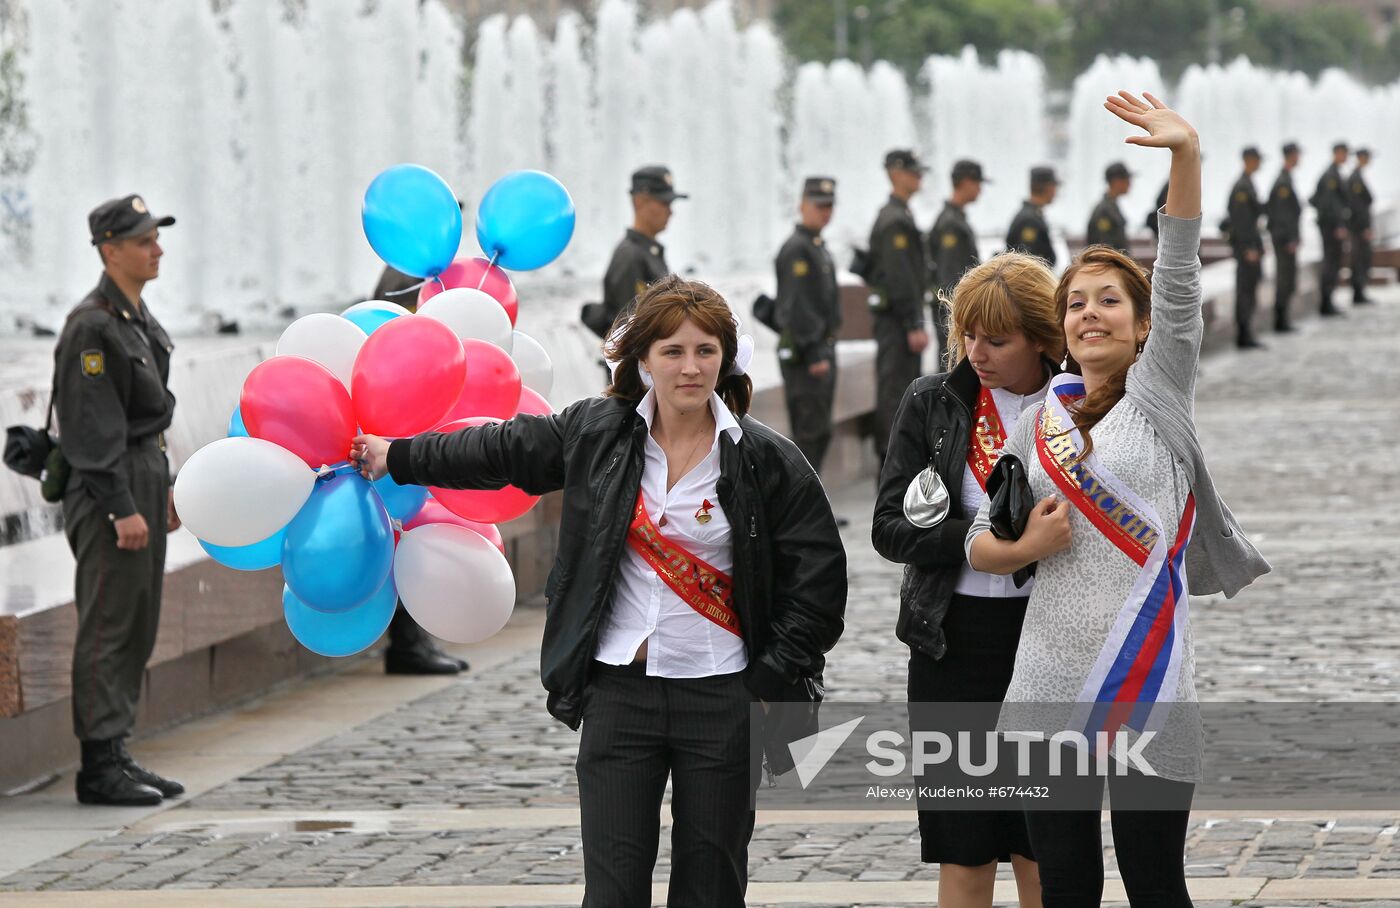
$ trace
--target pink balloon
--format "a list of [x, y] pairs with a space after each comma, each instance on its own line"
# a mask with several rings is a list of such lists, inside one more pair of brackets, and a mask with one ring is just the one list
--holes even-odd
[[[497, 524], [517, 518], [530, 510], [539, 499], [514, 486], [508, 486], [498, 490], [453, 490], [429, 487], [432, 497], [459, 517], [482, 523]], [[436, 432], [452, 432], [465, 428], [501, 422], [499, 419], [478, 416], [453, 421], [437, 427]]]
[[325, 366], [308, 358], [292, 355], [272, 357], [253, 368], [246, 380], [241, 391], [240, 408], [246, 428], [251, 436], [270, 441], [294, 453], [313, 468], [345, 461], [356, 427], [353, 404], [342, 382]]
[[506, 419], [515, 415], [521, 396], [521, 380], [518, 368], [508, 353], [494, 344], [474, 338], [464, 338], [461, 342], [470, 378], [462, 387], [457, 400], [438, 422], [445, 422], [480, 416]]
[[499, 529], [493, 524], [477, 522], [460, 516], [447, 509], [441, 502], [429, 498], [415, 517], [403, 526], [404, 531], [423, 525], [433, 523], [446, 523], [464, 527], [478, 533], [483, 536], [505, 555], [505, 544]]
[[544, 416], [553, 415], [555, 411], [543, 397], [531, 388], [522, 386], [517, 412], [521, 414]]
[[440, 424], [461, 394], [468, 370], [462, 344], [450, 327], [433, 318], [407, 316], [391, 320], [375, 330], [361, 348], [354, 362], [351, 387], [355, 415], [365, 433], [399, 438], [415, 434]]
[[419, 305], [446, 289], [465, 287], [482, 290], [500, 303], [508, 314], [512, 327], [516, 323], [518, 312], [518, 296], [507, 273], [484, 258], [458, 258], [435, 279], [430, 279], [420, 288], [418, 298]]

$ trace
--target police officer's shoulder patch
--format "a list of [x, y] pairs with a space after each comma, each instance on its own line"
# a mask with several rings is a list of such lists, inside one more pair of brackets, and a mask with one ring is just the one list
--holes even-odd
[[1329, 189], [1337, 189], [1338, 185], [1337, 179], [1333, 178], [1329, 179], [1327, 185]]
[[1285, 198], [1289, 197], [1291, 193], [1288, 187], [1284, 186], [1280, 186], [1278, 189], [1279, 196]]
[[894, 234], [892, 242], [896, 249], [903, 249], [908, 248], [909, 240], [907, 234], [901, 232]]
[[793, 262], [792, 272], [795, 277], [805, 277], [809, 272], [809, 265], [807, 261], [803, 259], [799, 259]]
[[956, 246], [958, 241], [956, 233], [950, 231], [943, 234], [941, 238], [941, 245], [945, 248], [952, 248]]
[[1109, 218], [1105, 217], [1100, 217], [1097, 223], [1097, 228], [1102, 231], [1106, 231], [1111, 230], [1112, 224]]
[[1037, 239], [1038, 233], [1036, 228], [1032, 226], [1027, 226], [1022, 229], [1021, 236], [1022, 240], [1026, 242], [1031, 242]]
[[80, 361], [83, 374], [89, 377], [101, 377], [105, 371], [105, 360], [103, 351], [95, 349], [81, 351], [80, 356]]
[[1236, 193], [1235, 199], [1241, 202], [1246, 201], [1248, 197], [1246, 191], [1241, 190]]

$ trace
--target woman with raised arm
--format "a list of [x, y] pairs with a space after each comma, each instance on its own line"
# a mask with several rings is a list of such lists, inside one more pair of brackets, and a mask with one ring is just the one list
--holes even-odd
[[[1064, 337], [1055, 309], [1056, 277], [1041, 259], [1015, 252], [1001, 254], [967, 272], [955, 286], [949, 305], [950, 371], [917, 379], [906, 390], [894, 420], [874, 511], [871, 540], [881, 556], [905, 566], [896, 636], [909, 647], [908, 680], [909, 717], [912, 731], [932, 733], [977, 709], [946, 704], [987, 704], [981, 735], [995, 729], [998, 709], [1011, 676], [1031, 580], [1019, 586], [1010, 577], [979, 572], [966, 563], [965, 536], [986, 495], [987, 483], [1008, 434], [1015, 430], [1024, 409], [1040, 401], [1064, 354]], [[949, 908], [991, 908], [998, 864], [1011, 862], [1022, 908], [1040, 906], [1036, 869], [1024, 815], [1017, 805], [1001, 810], [955, 810], [933, 798], [920, 797], [918, 816], [922, 861], [939, 865], [937, 904]], [[910, 486], [927, 480], [941, 497], [932, 513], [920, 513], [919, 490]], [[921, 789], [937, 790], [933, 779], [920, 775]]]
[[[845, 554], [825, 492], [810, 466], [791, 442], [747, 415], [752, 390], [733, 317], [725, 300], [706, 284], [669, 276], [651, 285], [604, 347], [615, 374], [604, 397], [580, 400], [555, 416], [519, 416], [502, 423], [393, 441], [360, 435], [350, 453], [368, 479], [391, 473], [397, 482], [456, 488], [499, 488], [511, 483], [531, 494], [563, 490], [557, 554], [548, 585], [540, 669], [551, 714], [581, 734], [577, 764], [587, 906], [650, 906], [663, 795], [670, 777], [673, 826], [669, 906], [743, 906], [758, 750], [750, 747], [750, 705], [814, 696], [825, 656], [842, 632], [847, 583]], [[788, 755], [769, 752], [770, 765]]]
[[1269, 569], [1217, 494], [1203, 459], [1193, 419], [1193, 393], [1203, 327], [1197, 251], [1200, 226], [1200, 148], [1192, 125], [1149, 93], [1145, 102], [1124, 91], [1106, 100], [1107, 110], [1147, 133], [1127, 138], [1130, 144], [1171, 150], [1170, 189], [1159, 217], [1159, 248], [1151, 284], [1131, 259], [1105, 247], [1089, 247], [1064, 272], [1055, 295], [1068, 346], [1067, 373], [1052, 380], [1039, 411], [1023, 419], [1004, 450], [1022, 459], [1037, 503], [1019, 540], [999, 539], [991, 532], [985, 504], [968, 534], [968, 561], [979, 570], [1006, 574], [1038, 561], [1013, 673], [998, 727], [1004, 732], [1059, 738], [1033, 752], [1065, 774], [1045, 777], [1051, 798], [1068, 793], [1076, 809], [1039, 809], [1036, 800], [1024, 802], [1046, 908], [1098, 905], [1104, 888], [1099, 806], [1105, 779], [1083, 767], [1107, 764], [1116, 860], [1134, 908], [1178, 908], [1191, 905], [1184, 878], [1183, 853], [1194, 783], [1200, 780], [1201, 728], [1194, 682], [1194, 656], [1186, 593], [1233, 595]]

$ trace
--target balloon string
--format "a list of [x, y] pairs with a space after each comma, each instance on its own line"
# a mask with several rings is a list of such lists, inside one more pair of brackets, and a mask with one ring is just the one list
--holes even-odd
[[387, 296], [398, 296], [419, 290], [422, 287], [427, 283], [427, 279], [426, 279], [416, 284], [401, 290], [391, 291], [386, 291], [384, 295]]
[[499, 254], [499, 250], [497, 250], [492, 253], [487, 269], [484, 269], [480, 280], [477, 289], [482, 291], [485, 281], [489, 275], [491, 270], [495, 265], [495, 263]]
[[358, 473], [360, 469], [350, 461], [346, 460], [333, 465], [323, 465], [317, 476], [318, 481], [328, 481], [338, 475], [351, 472]]

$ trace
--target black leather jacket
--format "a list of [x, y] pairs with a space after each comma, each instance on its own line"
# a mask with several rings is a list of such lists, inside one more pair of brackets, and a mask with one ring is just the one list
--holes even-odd
[[[942, 624], [966, 558], [963, 543], [975, 515], [964, 512], [961, 496], [973, 415], [981, 383], [966, 358], [950, 372], [921, 377], [909, 385], [896, 413], [889, 448], [882, 469], [872, 528], [872, 542], [877, 552], [887, 560], [905, 564], [896, 634], [908, 647], [940, 660], [947, 650]], [[951, 510], [940, 524], [926, 529], [914, 526], [903, 514], [903, 498], [911, 479], [932, 463], [950, 495]]]
[[[499, 488], [510, 483], [533, 495], [563, 489], [557, 554], [545, 593], [548, 600], [541, 655], [541, 676], [551, 714], [574, 729], [580, 725], [584, 689], [612, 590], [643, 473], [646, 425], [633, 402], [609, 397], [577, 401], [556, 416], [520, 416], [505, 422], [445, 434], [429, 433], [391, 443], [388, 465], [395, 481], [453, 488]], [[846, 556], [825, 491], [810, 466], [790, 441], [747, 415], [738, 420], [743, 433], [738, 444], [721, 432], [718, 498], [733, 528], [734, 600], [748, 655], [745, 683], [754, 695], [768, 701], [791, 700], [802, 679], [820, 676], [826, 653], [842, 633], [847, 590]]]

